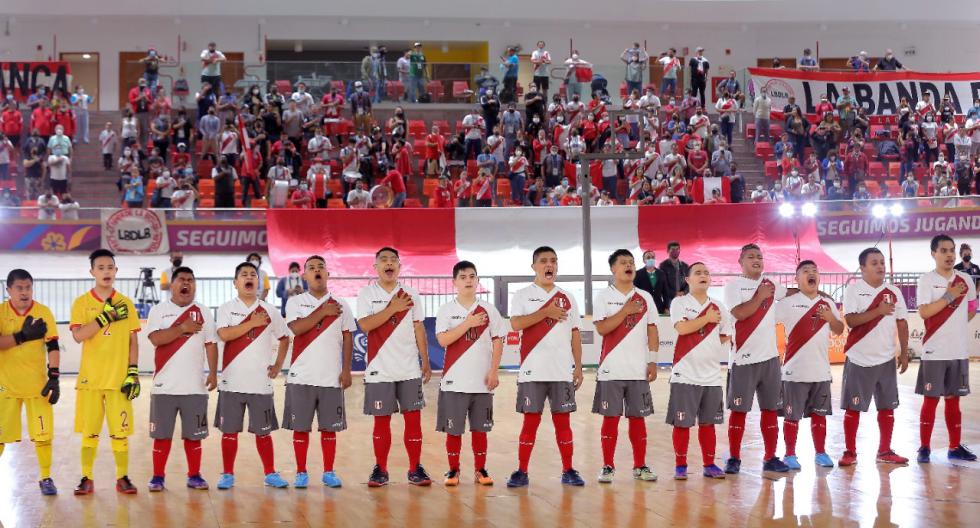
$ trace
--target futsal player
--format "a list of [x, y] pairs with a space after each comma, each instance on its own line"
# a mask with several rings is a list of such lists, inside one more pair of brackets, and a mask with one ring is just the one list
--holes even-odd
[[513, 330], [521, 332], [520, 361], [516, 410], [524, 415], [519, 441], [518, 454], [519, 468], [511, 474], [507, 487], [523, 487], [529, 485], [528, 466], [546, 401], [550, 402], [550, 409], [562, 465], [561, 483], [566, 485], [583, 486], [584, 482], [572, 465], [573, 451], [573, 435], [570, 423], [570, 413], [576, 410], [575, 393], [583, 381], [581, 357], [582, 353], [579, 311], [572, 295], [555, 284], [558, 268], [558, 258], [554, 249], [543, 245], [532, 253], [532, 262], [535, 278], [532, 284], [515, 292], [511, 304], [511, 325]]
[[599, 435], [604, 463], [597, 480], [601, 483], [611, 483], [615, 474], [614, 460], [620, 417], [626, 415], [633, 456], [632, 474], [634, 479], [642, 481], [657, 481], [657, 475], [646, 465], [647, 436], [645, 417], [653, 413], [652, 400], [649, 384], [657, 378], [656, 354], [659, 347], [659, 338], [656, 323], [659, 316], [652, 298], [647, 292], [634, 288], [633, 281], [637, 270], [632, 253], [622, 248], [612, 253], [608, 260], [615, 282], [597, 295], [593, 318], [596, 332], [602, 337], [595, 395], [592, 412], [604, 417]]
[[353, 313], [345, 301], [328, 292], [327, 280], [329, 273], [321, 256], [315, 255], [307, 258], [304, 264], [304, 279], [309, 287], [307, 292], [289, 298], [286, 307], [286, 321], [294, 336], [292, 352], [286, 386], [283, 427], [293, 431], [293, 444], [297, 467], [294, 488], [306, 488], [308, 484], [307, 458], [314, 414], [317, 418], [323, 462], [322, 484], [332, 488], [339, 488], [343, 483], [334, 470], [338, 432], [346, 429], [346, 418], [344, 390], [351, 386], [351, 365], [353, 349], [353, 335], [357, 328]]
[[271, 433], [279, 428], [275, 411], [272, 382], [281, 372], [289, 342], [289, 331], [277, 308], [258, 298], [260, 276], [255, 265], [248, 261], [236, 266], [234, 284], [238, 295], [218, 308], [216, 326], [222, 365], [222, 371], [214, 426], [222, 432], [221, 446], [223, 463], [223, 471], [217, 485], [218, 489], [230, 489], [235, 485], [234, 466], [238, 448], [238, 435], [243, 429], [245, 412], [248, 411], [248, 431], [254, 435], [256, 446], [263, 467], [265, 486], [284, 488], [289, 485], [275, 469], [273, 444]]
[[457, 294], [456, 298], [439, 309], [436, 320], [436, 338], [446, 351], [438, 401], [436, 430], [446, 433], [446, 446], [449, 468], [444, 480], [445, 486], [456, 486], [459, 482], [462, 436], [468, 421], [474, 458], [475, 482], [481, 485], [492, 485], [493, 481], [486, 468], [488, 443], [487, 436], [493, 425], [493, 391], [499, 383], [497, 372], [499, 368], [503, 349], [503, 341], [509, 329], [492, 303], [476, 299], [476, 293], [480, 284], [475, 264], [462, 260], [453, 266], [453, 281]]
[[138, 492], [128, 476], [128, 438], [133, 432], [133, 401], [140, 393], [137, 333], [141, 327], [132, 300], [113, 288], [117, 270], [113, 253], [105, 248], [90, 253], [90, 273], [95, 280], [95, 287], [73, 301], [70, 320], [70, 329], [74, 340], [81, 345], [81, 357], [77, 383], [75, 431], [82, 434], [81, 445], [81, 463], [82, 477], [74, 492], [77, 496], [94, 493], [93, 467], [103, 422], [107, 422], [116, 469], [116, 491], [133, 495]]
[[14, 269], [8, 273], [6, 284], [8, 300], [0, 304], [0, 456], [6, 444], [21, 441], [22, 406], [26, 411], [29, 438], [33, 442], [39, 465], [39, 487], [43, 495], [57, 495], [57, 489], [51, 477], [53, 424], [53, 406], [60, 398], [59, 373], [60, 355], [56, 322], [49, 308], [33, 300], [33, 277], [24, 269]]
[[148, 339], [154, 347], [154, 372], [152, 393], [150, 397], [150, 418], [149, 435], [153, 440], [153, 475], [149, 484], [149, 492], [159, 492], [165, 489], [165, 469], [171, 448], [177, 415], [180, 414], [183, 445], [188, 467], [186, 486], [191, 489], [208, 490], [208, 484], [200, 473], [202, 450], [201, 442], [208, 436], [208, 392], [217, 388], [218, 341], [214, 320], [208, 307], [195, 301], [196, 283], [193, 271], [186, 267], [176, 267], [170, 275], [170, 297], [151, 308], [147, 322]]

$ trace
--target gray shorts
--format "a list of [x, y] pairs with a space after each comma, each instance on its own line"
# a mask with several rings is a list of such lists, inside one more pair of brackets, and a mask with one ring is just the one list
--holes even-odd
[[363, 409], [364, 415], [387, 416], [400, 412], [406, 412], [424, 409], [425, 403], [421, 377], [410, 380], [391, 382], [365, 383], [364, 405]]
[[527, 413], [538, 414], [543, 413], [545, 400], [549, 400], [551, 413], [569, 413], [577, 410], [575, 395], [576, 390], [573, 383], [569, 381], [530, 381], [518, 383], [516, 409], [517, 413]]
[[200, 440], [208, 437], [208, 425], [207, 418], [208, 394], [177, 395], [163, 394], [150, 394], [150, 411], [149, 436], [153, 439], [172, 439], [174, 435], [176, 418], [180, 413], [182, 438], [190, 440]]
[[604, 381], [597, 381], [592, 412], [604, 416], [646, 417], [653, 414], [652, 397], [649, 384], [646, 380], [606, 380]]
[[345, 406], [343, 390], [338, 387], [323, 387], [308, 385], [286, 383], [284, 411], [282, 420], [283, 428], [294, 431], [311, 432], [314, 413], [317, 417], [318, 431], [340, 432], [346, 429], [346, 421]]
[[934, 360], [920, 361], [920, 366], [918, 372], [915, 393], [930, 397], [961, 397], [970, 394], [969, 379], [969, 359], [959, 359], [957, 360]]
[[798, 421], [805, 417], [807, 418], [812, 415], [827, 416], [832, 415], [831, 380], [818, 382], [801, 382], [783, 381], [782, 386], [782, 395], [783, 407], [780, 413], [787, 421]]
[[493, 393], [470, 393], [439, 391], [436, 425], [436, 431], [458, 436], [465, 432], [465, 424], [468, 418], [470, 431], [483, 432], [491, 431], [493, 424]]
[[766, 361], [745, 365], [736, 364], [730, 367], [727, 380], [727, 398], [726, 403], [729, 410], [741, 412], [748, 412], [752, 410], [754, 395], [758, 400], [761, 410], [777, 410], [782, 407], [781, 394], [781, 368], [779, 358], [775, 357]]
[[714, 424], [722, 424], [724, 420], [723, 399], [723, 392], [721, 386], [705, 386], [682, 383], [670, 383], [670, 389], [666, 419], [666, 423], [675, 427], [688, 428], [693, 427], [695, 423], [703, 425]]
[[894, 360], [889, 360], [881, 364], [870, 367], [861, 367], [846, 359], [843, 374], [840, 409], [866, 412], [869, 408], [873, 396], [877, 410], [889, 410], [897, 408], [899, 404], [896, 364]]
[[266, 435], [279, 428], [278, 422], [275, 411], [273, 394], [259, 394], [219, 391], [215, 420], [214, 425], [223, 433], [239, 433], [243, 431], [245, 411], [248, 411], [249, 424], [248, 432], [258, 435]]

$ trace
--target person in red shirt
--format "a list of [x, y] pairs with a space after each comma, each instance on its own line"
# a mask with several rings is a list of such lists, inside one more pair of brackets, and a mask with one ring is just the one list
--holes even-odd
[[299, 184], [298, 188], [294, 191], [290, 197], [290, 206], [294, 208], [309, 209], [314, 208], [314, 203], [315, 201], [313, 193], [310, 191], [307, 183], [304, 181]]
[[395, 167], [402, 175], [410, 176], [413, 174], [411, 158], [412, 151], [404, 139], [398, 139], [398, 140], [393, 150], [393, 155], [395, 162]]
[[822, 119], [825, 114], [829, 113], [833, 114], [835, 108], [829, 101], [826, 94], [822, 93], [820, 101], [815, 108], [815, 114]]
[[461, 172], [459, 177], [453, 182], [453, 192], [457, 198], [457, 207], [472, 207], [472, 197], [474, 192], [473, 183], [470, 179], [466, 171], [465, 170]]
[[442, 176], [439, 180], [439, 186], [433, 191], [432, 200], [429, 207], [436, 208], [450, 208], [454, 207], [452, 191], [448, 186], [448, 178]]
[[491, 207], [492, 203], [493, 191], [491, 179], [493, 177], [492, 172], [485, 170], [480, 170], [476, 179], [472, 184], [471, 188], [475, 201], [476, 207]]
[[533, 156], [533, 163], [535, 170], [535, 175], [544, 177], [544, 160], [550, 149], [551, 141], [548, 140], [546, 130], [540, 129], [532, 144]]
[[599, 92], [592, 93], [592, 98], [587, 107], [590, 113], [594, 114], [597, 121], [606, 116], [607, 112], [606, 104], [600, 97]]
[[403, 175], [399, 170], [389, 170], [385, 178], [380, 181], [378, 185], [386, 185], [390, 187], [394, 196], [391, 208], [400, 208], [402, 207], [407, 196], [405, 182]]
[[867, 175], [869, 170], [869, 160], [862, 150], [855, 149], [847, 156], [844, 162], [844, 174], [847, 178], [849, 191], [853, 192], [857, 187], [858, 181], [863, 182]]
[[561, 206], [582, 206], [582, 200], [578, 193], [577, 189], [573, 188], [570, 188], [565, 195], [563, 195], [559, 202]]
[[73, 139], [77, 131], [76, 120], [75, 114], [67, 104], [59, 106], [58, 111], [54, 113], [54, 118], [55, 125], [62, 125], [64, 134], [71, 139]]
[[438, 125], [433, 125], [430, 134], [426, 135], [425, 144], [426, 148], [425, 159], [425, 175], [433, 177], [441, 175], [445, 149], [445, 137], [441, 135]]
[[15, 148], [19, 146], [20, 138], [23, 132], [23, 118], [20, 112], [14, 103], [10, 103], [0, 115], [0, 130], [11, 142]]
[[595, 114], [589, 113], [581, 125], [581, 137], [586, 143], [589, 150], [593, 150], [595, 141], [598, 135], [598, 132], [596, 126], [596, 118]]
[[691, 177], [695, 177], [702, 176], [710, 169], [708, 155], [703, 149], [698, 148], [688, 153], [687, 161]]
[[31, 129], [38, 131], [39, 135], [43, 140], [46, 145], [54, 130], [54, 115], [49, 106], [45, 104], [41, 104], [31, 113]]
[[329, 137], [332, 137], [339, 140], [339, 135], [341, 132], [341, 111], [344, 106], [345, 102], [344, 96], [335, 88], [331, 88], [330, 92], [324, 95], [321, 101], [323, 109], [323, 116], [324, 134]]

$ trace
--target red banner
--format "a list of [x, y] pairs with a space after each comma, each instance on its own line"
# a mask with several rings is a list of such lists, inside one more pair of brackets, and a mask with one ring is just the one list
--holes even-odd
[[11, 93], [17, 101], [26, 101], [30, 95], [34, 93], [39, 85], [47, 86], [50, 98], [51, 91], [62, 90], [66, 95], [72, 92], [70, 64], [66, 62], [0, 62], [0, 95], [4, 99]]

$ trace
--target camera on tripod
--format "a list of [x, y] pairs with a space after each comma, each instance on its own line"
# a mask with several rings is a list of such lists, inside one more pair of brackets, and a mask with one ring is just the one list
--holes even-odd
[[155, 287], [153, 276], [153, 271], [156, 269], [152, 267], [141, 267], [140, 270], [141, 285], [144, 287]]
[[135, 305], [141, 319], [145, 319], [148, 315], [150, 308], [154, 305], [159, 303], [159, 299], [153, 276], [154, 267], [141, 267], [139, 278], [133, 297], [136, 300]]

